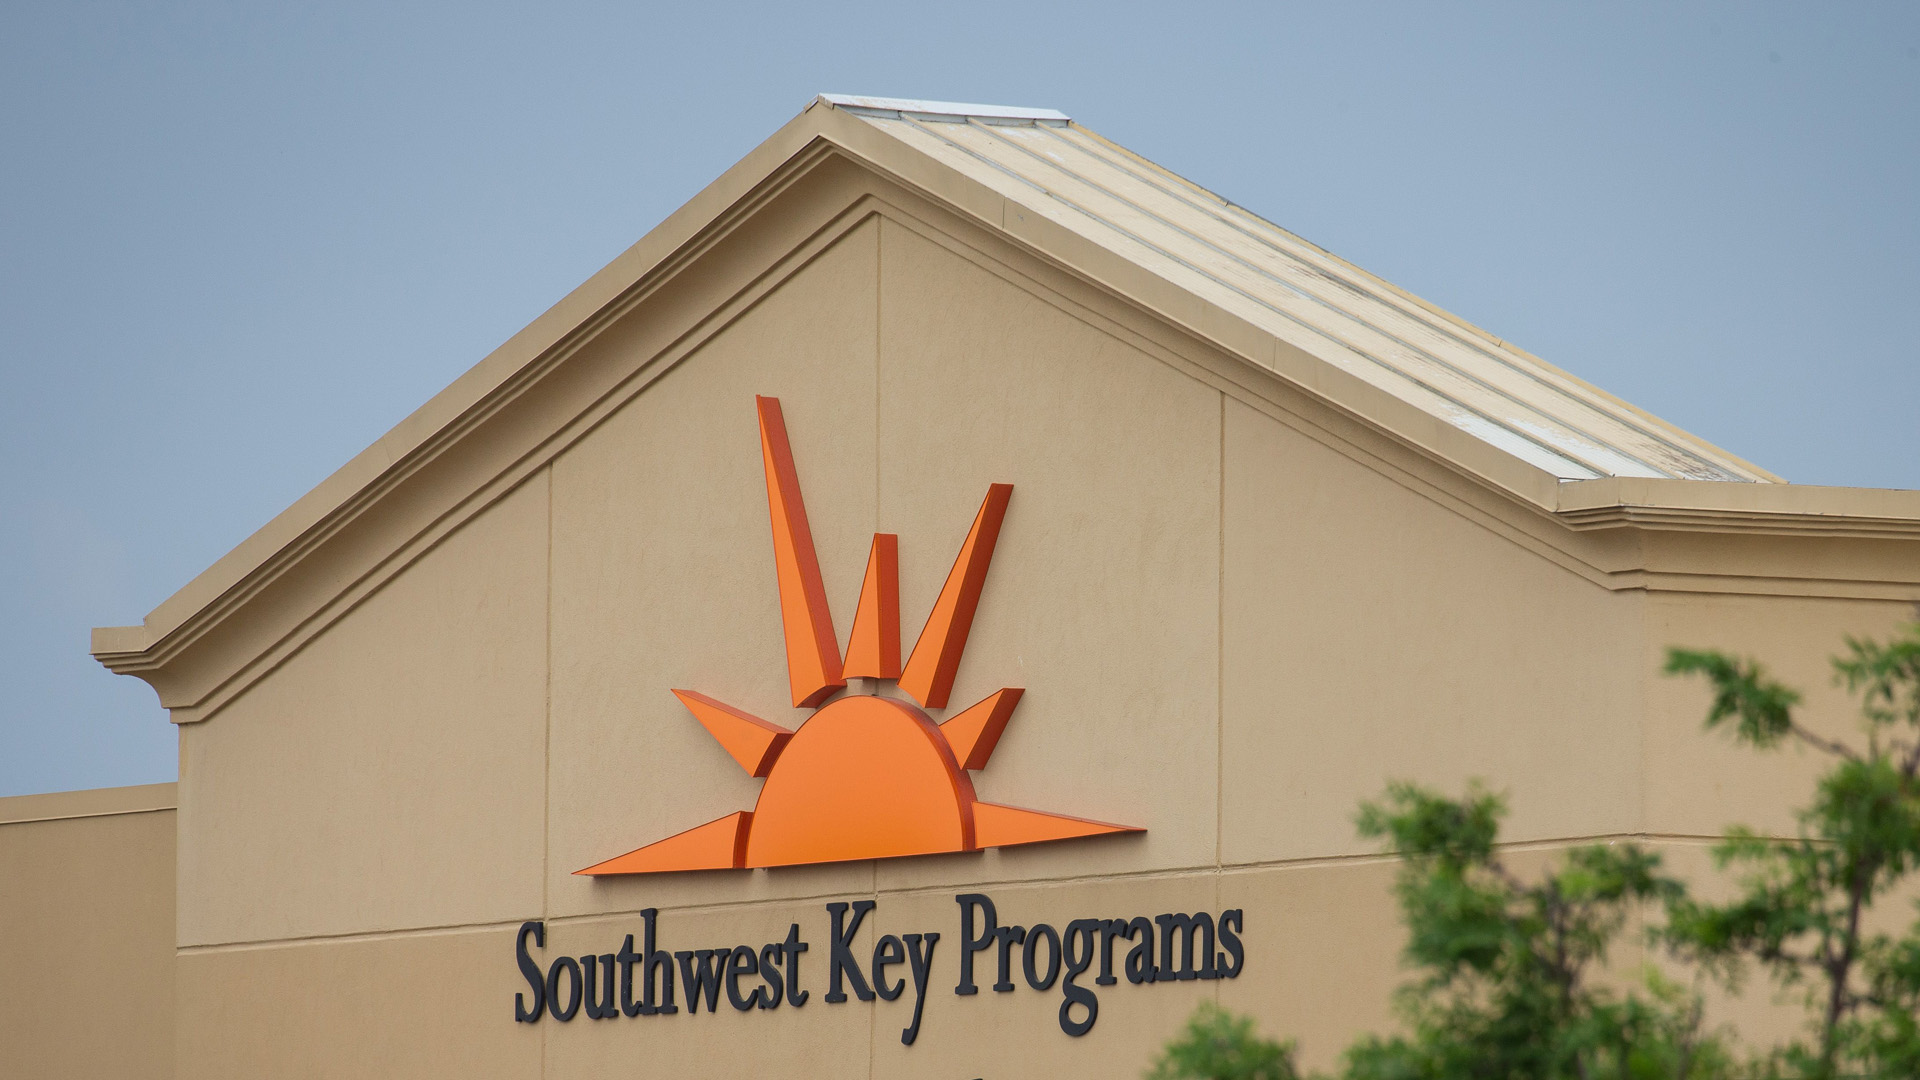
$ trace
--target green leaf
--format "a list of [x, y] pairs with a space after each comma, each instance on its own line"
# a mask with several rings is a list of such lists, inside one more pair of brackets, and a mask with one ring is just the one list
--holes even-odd
[[1296, 1080], [1298, 1074], [1293, 1063], [1294, 1044], [1263, 1039], [1254, 1033], [1252, 1019], [1235, 1015], [1210, 1002], [1201, 1003], [1180, 1035], [1168, 1043], [1146, 1076], [1150, 1080]]
[[1736, 736], [1757, 747], [1771, 747], [1792, 729], [1791, 709], [1801, 701], [1799, 692], [1768, 679], [1757, 662], [1736, 660], [1716, 651], [1669, 648], [1664, 669], [1668, 674], [1704, 674], [1714, 687], [1715, 695], [1705, 724], [1711, 729], [1731, 717], [1737, 717]]

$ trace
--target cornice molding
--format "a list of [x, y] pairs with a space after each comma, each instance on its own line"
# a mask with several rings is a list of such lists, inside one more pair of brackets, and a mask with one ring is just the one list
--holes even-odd
[[1570, 529], [1581, 531], [1633, 528], [1649, 530], [1785, 536], [1881, 539], [1920, 539], [1920, 490], [1849, 488], [1786, 484], [1746, 484], [1631, 478], [1607, 478], [1562, 483], [1555, 494], [1554, 516]]
[[1555, 517], [1571, 530], [1582, 531], [1628, 528], [1668, 531], [1874, 539], [1920, 540], [1920, 520], [1910, 518], [1878, 517], [1717, 508], [1622, 505], [1556, 512]]

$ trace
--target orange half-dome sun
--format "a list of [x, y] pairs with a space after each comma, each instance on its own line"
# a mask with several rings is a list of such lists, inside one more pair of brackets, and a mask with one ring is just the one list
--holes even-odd
[[756, 397], [792, 698], [797, 707], [820, 706], [793, 732], [698, 693], [672, 691], [742, 768], [765, 781], [753, 811], [740, 811], [576, 872], [591, 876], [793, 865], [951, 852], [1145, 830], [976, 800], [968, 771], [984, 768], [1024, 691], [1005, 688], [938, 725], [915, 703], [872, 694], [831, 698], [852, 677], [895, 679], [900, 690], [928, 709], [947, 705], [1013, 487], [992, 484], [915, 647], [902, 665], [899, 639], [897, 537], [876, 534], [843, 669], [780, 405], [776, 398]]

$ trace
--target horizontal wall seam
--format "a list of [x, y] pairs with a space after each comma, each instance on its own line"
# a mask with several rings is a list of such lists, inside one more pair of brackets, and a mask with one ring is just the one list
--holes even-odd
[[54, 815], [39, 817], [17, 818], [0, 820], [0, 828], [9, 825], [118, 816], [168, 812], [177, 811], [177, 806], [154, 806], [149, 807]]
[[362, 942], [446, 936], [468, 933], [516, 930], [526, 919], [512, 919], [507, 921], [400, 928], [390, 930], [362, 931], [221, 943], [175, 946], [176, 955], [189, 955], [246, 951], [325, 944], [348, 944]]

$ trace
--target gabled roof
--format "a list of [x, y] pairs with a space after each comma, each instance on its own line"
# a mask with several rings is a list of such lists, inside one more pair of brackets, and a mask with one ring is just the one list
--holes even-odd
[[[755, 193], [822, 147], [891, 178], [1259, 370], [1284, 381], [1575, 532], [1622, 528], [1866, 537], [1920, 537], [1920, 492], [1793, 486], [1457, 319], [1083, 128], [1055, 110], [823, 95], [645, 237], [149, 614], [140, 626], [95, 628], [92, 654], [111, 670], [148, 677], [176, 716], [218, 703], [203, 686], [169, 691], [158, 677], [178, 656], [356, 521], [388, 492], [460, 442], [553, 370], [627, 302], [677, 273], [711, 238], [756, 208]], [[330, 617], [316, 609], [271, 648], [285, 650]], [[411, 536], [368, 558], [399, 566]], [[329, 609], [378, 578], [371, 566]], [[223, 660], [255, 667], [271, 658]]]

